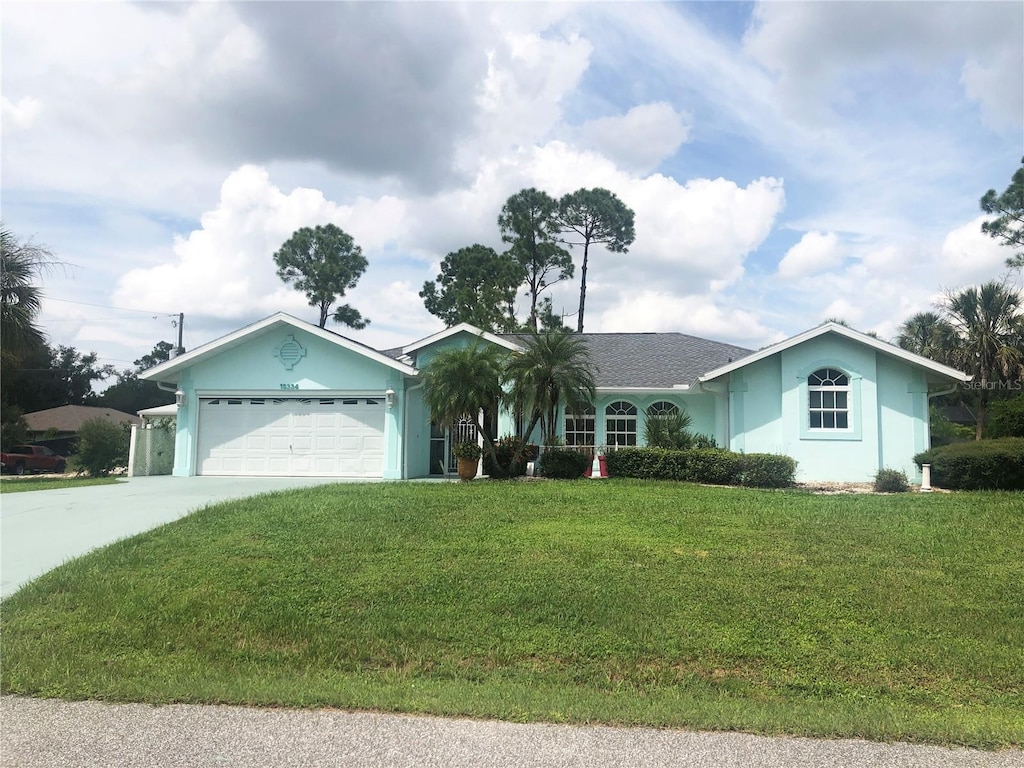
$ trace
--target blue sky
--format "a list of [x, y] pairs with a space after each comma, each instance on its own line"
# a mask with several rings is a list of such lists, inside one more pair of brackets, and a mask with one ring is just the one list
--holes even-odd
[[[365, 331], [339, 331], [377, 348], [398, 345], [441, 329], [416, 295], [447, 252], [478, 242], [501, 248], [495, 220], [506, 197], [531, 185], [557, 196], [582, 187], [608, 187], [636, 211], [637, 240], [626, 256], [597, 252], [590, 261], [587, 331], [680, 331], [757, 348], [836, 316], [889, 339], [906, 316], [930, 307], [943, 290], [999, 277], [1006, 251], [980, 233], [978, 199], [989, 187], [1004, 189], [1024, 152], [1024, 6], [1018, 2], [618, 3], [521, 4], [383, 3], [11, 3], [4, 5], [2, 193], [4, 226], [49, 247], [70, 266], [47, 276], [43, 324], [54, 343], [73, 345], [121, 368], [177, 333], [170, 321], [184, 311], [186, 347], [193, 347], [281, 309], [313, 322], [317, 313], [275, 277], [271, 255], [297, 227], [333, 222], [352, 234], [370, 263], [358, 287], [346, 298], [373, 321]], [[575, 280], [551, 289], [556, 310], [575, 313], [579, 287]]]

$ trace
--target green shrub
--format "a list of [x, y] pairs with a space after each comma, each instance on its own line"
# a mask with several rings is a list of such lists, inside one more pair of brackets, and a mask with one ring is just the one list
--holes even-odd
[[794, 483], [796, 463], [791, 457], [773, 454], [738, 454], [718, 448], [695, 448], [684, 450], [671, 450], [656, 448], [626, 448], [609, 453], [607, 458], [608, 474], [614, 477], [673, 480], [716, 485], [743, 485], [768, 488], [789, 487]]
[[540, 474], [545, 477], [559, 479], [574, 479], [583, 477], [585, 471], [591, 464], [591, 459], [584, 454], [569, 448], [548, 448], [540, 455], [539, 464]]
[[645, 434], [645, 441], [649, 447], [672, 449], [676, 450], [690, 448], [693, 442], [693, 437], [688, 428], [693, 420], [687, 411], [681, 411], [659, 414], [647, 414], [644, 430]]
[[[524, 444], [521, 438], [509, 435], [499, 439], [494, 444], [497, 463], [496, 465], [489, 452], [485, 452], [483, 466], [485, 474], [496, 479], [504, 479], [526, 475], [527, 462], [536, 460], [537, 452], [537, 446], [532, 444]], [[513, 466], [512, 461], [516, 451], [523, 445], [521, 458]]]
[[874, 479], [873, 488], [874, 492], [887, 493], [903, 493], [909, 491], [910, 488], [908, 479], [905, 473], [901, 470], [884, 468], [877, 471]]
[[692, 447], [695, 448], [714, 449], [719, 448], [716, 440], [712, 436], [702, 433], [698, 433], [693, 436]]
[[716, 485], [736, 485], [740, 484], [743, 468], [741, 455], [718, 449], [692, 449], [687, 451], [686, 466], [686, 480], [697, 483]]
[[913, 458], [918, 465], [931, 464], [931, 482], [938, 487], [953, 490], [1024, 490], [1024, 438], [1012, 437], [946, 445], [923, 452]]
[[127, 466], [128, 460], [130, 428], [128, 424], [114, 424], [98, 417], [84, 422], [78, 430], [76, 448], [77, 466], [93, 477], [105, 476], [115, 469]]
[[622, 448], [608, 452], [606, 459], [608, 476], [644, 479], [661, 479], [686, 480], [686, 467], [687, 451], [677, 451], [660, 448]]
[[1014, 398], [994, 401], [990, 403], [988, 411], [988, 422], [986, 428], [986, 436], [991, 438], [1012, 437], [1024, 437], [1024, 395], [1019, 395]]
[[795, 482], [797, 461], [788, 456], [777, 454], [752, 453], [741, 454], [742, 482], [743, 486], [766, 488], [782, 488], [791, 487]]

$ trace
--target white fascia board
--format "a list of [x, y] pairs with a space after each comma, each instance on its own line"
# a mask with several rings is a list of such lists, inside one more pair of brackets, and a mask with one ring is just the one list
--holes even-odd
[[699, 377], [699, 382], [708, 382], [827, 333], [834, 333], [870, 347], [878, 351], [961, 383], [969, 382], [973, 377], [960, 371], [836, 323], [830, 322], [809, 330], [746, 356], [728, 364], [712, 370]]
[[137, 416], [144, 418], [173, 417], [177, 415], [178, 406], [172, 402], [172, 404], [157, 406], [144, 409], [137, 411]]
[[181, 370], [242, 343], [247, 339], [276, 325], [286, 325], [311, 334], [331, 343], [359, 354], [410, 376], [419, 375], [416, 369], [386, 356], [368, 347], [282, 312], [279, 312], [198, 347], [147, 370], [138, 376], [144, 380], [173, 380]]
[[609, 393], [619, 392], [626, 393], [635, 393], [639, 394], [646, 393], [675, 393], [688, 391], [690, 389], [689, 385], [678, 384], [664, 387], [632, 387], [600, 386], [595, 388], [596, 392]]
[[522, 348], [514, 343], [482, 330], [468, 323], [462, 323], [424, 338], [402, 348], [403, 354], [407, 356], [416, 351], [463, 332], [468, 333], [489, 342], [505, 348], [514, 352], [521, 352]]

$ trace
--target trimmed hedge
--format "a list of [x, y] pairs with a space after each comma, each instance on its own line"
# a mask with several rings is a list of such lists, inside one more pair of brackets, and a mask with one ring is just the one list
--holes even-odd
[[738, 454], [741, 460], [742, 474], [741, 484], [745, 486], [765, 488], [784, 488], [794, 486], [797, 461], [786, 455], [759, 453], [750, 453], [748, 454]]
[[707, 448], [676, 450], [653, 448], [626, 448], [610, 452], [606, 458], [609, 476], [683, 481], [719, 485], [743, 485], [753, 487], [775, 488], [790, 487], [795, 481], [796, 461], [789, 457], [775, 454], [740, 454], [721, 449]]
[[951, 490], [1024, 490], [1024, 438], [1013, 437], [952, 444], [931, 449], [915, 456], [914, 461], [919, 465], [931, 464], [931, 480], [934, 485]]
[[557, 479], [574, 479], [583, 477], [585, 471], [591, 464], [591, 460], [588, 456], [573, 449], [561, 448], [546, 448], [540, 455], [538, 466], [541, 476]]

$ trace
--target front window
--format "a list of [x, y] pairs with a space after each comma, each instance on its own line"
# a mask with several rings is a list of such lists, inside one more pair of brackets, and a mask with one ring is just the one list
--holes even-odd
[[654, 403], [647, 408], [647, 416], [660, 417], [675, 414], [679, 412], [678, 406], [668, 401], [659, 401]]
[[592, 405], [580, 411], [575, 412], [567, 411], [565, 415], [565, 421], [564, 438], [566, 446], [573, 447], [582, 447], [593, 448], [595, 443], [596, 412]]
[[850, 425], [850, 388], [849, 377], [841, 371], [833, 368], [822, 368], [808, 376], [809, 413], [809, 425], [811, 429], [834, 430], [848, 430]]
[[636, 406], [626, 401], [616, 401], [606, 407], [606, 442], [609, 447], [622, 446], [635, 446], [637, 442], [637, 410]]

